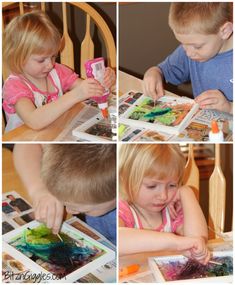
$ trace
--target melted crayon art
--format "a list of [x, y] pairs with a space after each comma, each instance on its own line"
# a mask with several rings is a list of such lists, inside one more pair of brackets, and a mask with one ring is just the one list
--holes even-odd
[[76, 240], [72, 238], [68, 235], [62, 232], [60, 234], [61, 239], [56, 235], [53, 234], [46, 226], [42, 224], [32, 229], [25, 229], [22, 234], [12, 239], [9, 243], [11, 245], [34, 261], [45, 269], [61, 278], [74, 271], [97, 258], [105, 253], [105, 251], [94, 246], [88, 241], [86, 241], [82, 236], [80, 239]]
[[233, 274], [233, 258], [229, 256], [222, 257], [214, 257], [210, 260], [218, 262], [223, 264], [221, 265], [211, 264], [203, 265], [195, 261], [186, 259], [182, 260], [166, 261], [157, 261], [158, 267], [164, 277], [165, 281], [172, 281], [188, 279], [205, 278], [209, 277], [226, 276]]
[[187, 103], [183, 104], [179, 104], [169, 103], [158, 101], [154, 107], [154, 101], [150, 98], [145, 98], [142, 103], [134, 108], [133, 112], [129, 115], [128, 119], [138, 120], [151, 123], [159, 123], [166, 126], [175, 126], [179, 125], [191, 109], [192, 108], [192, 104]]

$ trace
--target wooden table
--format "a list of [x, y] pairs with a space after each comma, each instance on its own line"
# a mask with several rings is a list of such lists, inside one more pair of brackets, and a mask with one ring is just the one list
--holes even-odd
[[[157, 283], [154, 279], [153, 275], [151, 275], [150, 269], [148, 263], [148, 258], [151, 257], [162, 256], [173, 255], [177, 255], [180, 253], [163, 251], [161, 252], [148, 252], [136, 254], [127, 255], [123, 256], [119, 256], [119, 268], [125, 267], [132, 264], [136, 264], [140, 265], [140, 268], [138, 272], [118, 279], [120, 283], [125, 282], [132, 280], [141, 278], [141, 283]], [[218, 238], [218, 239], [209, 240], [208, 244], [210, 249], [216, 246], [224, 244], [224, 242], [222, 239]]]
[[[131, 90], [133, 90], [143, 92], [143, 80], [140, 79], [122, 71], [119, 71], [119, 92], [121, 95]], [[166, 90], [165, 91], [165, 95], [177, 96], [179, 96], [175, 94]]]
[[32, 202], [23, 184], [14, 167], [13, 159], [13, 155], [12, 151], [8, 149], [3, 147], [2, 154], [2, 192], [4, 193], [12, 191], [16, 191], [18, 193], [29, 202], [32, 203]]
[[13, 130], [6, 133], [4, 133], [2, 138], [3, 142], [12, 141], [53, 141], [64, 129], [71, 121], [82, 109], [84, 105], [81, 103], [79, 103], [75, 105], [69, 110], [62, 115], [55, 121], [51, 124], [43, 129], [38, 131], [34, 130], [33, 130], [25, 125], [25, 124]]

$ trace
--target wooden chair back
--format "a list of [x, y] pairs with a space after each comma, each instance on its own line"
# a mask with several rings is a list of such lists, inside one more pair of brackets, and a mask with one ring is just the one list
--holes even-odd
[[[88, 3], [80, 2], [61, 2], [62, 7], [63, 23], [63, 34], [64, 48], [61, 52], [60, 57], [62, 63], [74, 69], [74, 43], [71, 39], [68, 30], [68, 19], [69, 21], [67, 10], [68, 6], [72, 6], [83, 11], [86, 16], [86, 20], [84, 24], [86, 25], [85, 34], [84, 38], [82, 41], [80, 51], [81, 49], [80, 62], [80, 74], [81, 78], [85, 78], [86, 76], [84, 64], [87, 60], [94, 58], [95, 49], [91, 34], [91, 25], [92, 23], [96, 26], [100, 33], [103, 39], [107, 56], [106, 58], [107, 62], [107, 65], [113, 68], [116, 68], [116, 53], [115, 42], [113, 38], [112, 34], [107, 24], [100, 14], [90, 5]], [[24, 6], [24, 2], [3, 2], [2, 5], [3, 12], [12, 5], [19, 5], [19, 14], [23, 14], [26, 12]], [[46, 2], [41, 2], [43, 3], [39, 3], [36, 9], [40, 9], [46, 13]], [[4, 65], [2, 69], [3, 75], [3, 80], [5, 80], [9, 74], [9, 72]], [[3, 29], [4, 31], [5, 24], [3, 20]]]
[[[225, 214], [225, 209], [226, 187], [226, 182], [221, 168], [220, 151], [220, 145], [215, 143], [215, 164], [213, 172], [209, 179], [209, 222], [208, 220], [209, 236], [210, 238], [215, 237], [219, 237], [224, 230]], [[199, 187], [200, 179], [199, 170], [195, 162], [193, 148], [193, 144], [190, 144], [189, 147], [188, 158], [185, 169], [184, 184], [188, 185], [193, 189], [195, 193], [197, 198], [199, 199]]]

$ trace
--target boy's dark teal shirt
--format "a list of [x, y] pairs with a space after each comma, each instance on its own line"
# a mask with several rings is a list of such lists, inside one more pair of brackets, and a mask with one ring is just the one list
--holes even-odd
[[186, 54], [181, 44], [173, 53], [166, 58], [163, 62], [159, 64], [159, 68], [162, 70], [164, 77], [166, 81], [172, 84], [177, 85], [181, 84], [185, 82], [191, 81], [193, 92], [194, 97], [196, 97], [205, 91], [210, 90], [218, 90], [222, 92], [228, 101], [233, 101], [233, 49], [226, 52], [220, 53], [215, 56], [207, 61], [203, 62], [198, 62], [190, 59]]
[[104, 236], [111, 242], [115, 245], [116, 245], [116, 209], [113, 210], [101, 216], [96, 217], [85, 215], [85, 219], [87, 224], [96, 230]]

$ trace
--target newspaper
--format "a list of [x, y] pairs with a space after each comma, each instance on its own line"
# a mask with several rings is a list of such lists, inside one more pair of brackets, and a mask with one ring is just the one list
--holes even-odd
[[[83, 108], [66, 127], [55, 139], [55, 141], [63, 141], [72, 142], [76, 141], [78, 142], [93, 141], [93, 140], [97, 141], [101, 140], [102, 142], [102, 138], [99, 132], [93, 133], [91, 137], [86, 136], [86, 130], [87, 122], [95, 122], [97, 117], [101, 116], [101, 111], [100, 111], [96, 102], [92, 99], [88, 99], [83, 102]], [[117, 121], [116, 98], [116, 92], [117, 91], [113, 90], [110, 95], [108, 104], [109, 116], [109, 120], [106, 120], [105, 123], [111, 129], [112, 135], [111, 140], [115, 141], [117, 139], [116, 135], [117, 131]], [[80, 128], [83, 131], [78, 133], [73, 131]]]

